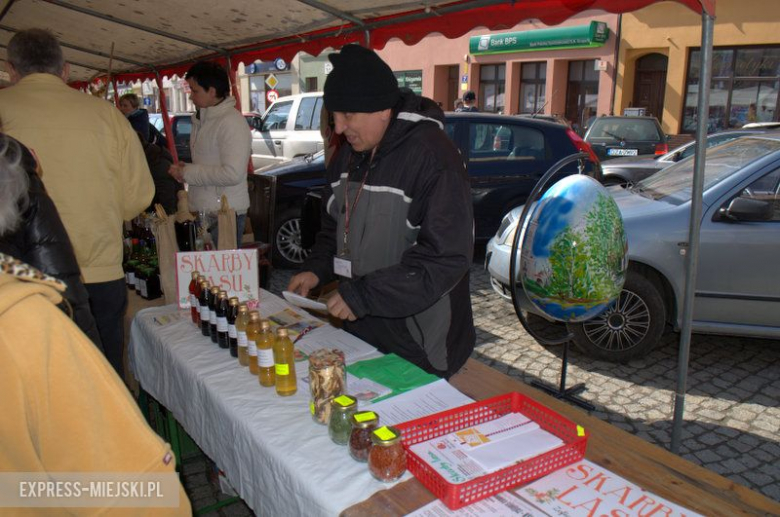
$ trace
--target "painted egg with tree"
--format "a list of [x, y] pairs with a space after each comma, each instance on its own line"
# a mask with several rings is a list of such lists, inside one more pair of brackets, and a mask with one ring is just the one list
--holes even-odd
[[627, 267], [627, 242], [620, 212], [616, 203], [604, 187], [592, 178], [584, 175], [571, 175], [557, 182], [544, 194], [528, 216], [521, 247], [520, 281], [529, 300], [541, 311], [554, 320], [568, 322], [582, 322], [597, 316], [616, 300], [624, 284]]

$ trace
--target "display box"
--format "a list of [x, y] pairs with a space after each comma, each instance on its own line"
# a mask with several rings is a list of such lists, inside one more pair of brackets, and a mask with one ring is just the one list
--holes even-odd
[[[514, 392], [396, 425], [402, 434], [402, 441], [406, 450], [408, 470], [449, 508], [455, 510], [501, 492], [524, 484], [578, 461], [584, 457], [589, 434], [585, 429], [527, 396]], [[544, 430], [560, 438], [564, 443], [555, 449], [496, 471], [459, 484], [449, 483], [425, 461], [408, 448], [413, 445], [494, 420], [512, 412], [520, 413], [534, 421]]]

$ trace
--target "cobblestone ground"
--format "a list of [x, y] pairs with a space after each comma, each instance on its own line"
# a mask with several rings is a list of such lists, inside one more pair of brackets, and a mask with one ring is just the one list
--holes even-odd
[[[683, 457], [780, 502], [780, 341], [695, 335], [692, 340], [683, 432], [680, 452]], [[584, 382], [588, 389], [581, 396], [596, 406], [593, 415], [659, 446], [668, 448], [671, 438], [674, 393], [677, 377], [678, 334], [669, 333], [658, 348], [645, 358], [620, 365], [593, 359], [573, 349], [569, 353], [568, 385]], [[477, 336], [477, 345], [473, 357], [503, 373], [528, 383], [539, 380], [558, 385], [562, 347], [543, 347], [525, 333], [510, 304], [490, 288], [488, 276], [478, 258], [471, 270], [471, 292]], [[270, 291], [280, 295], [294, 271], [273, 270]], [[206, 515], [250, 515], [251, 511], [243, 505], [235, 505]], [[196, 485], [191, 487], [200, 491], [204, 502], [219, 499], [218, 493]], [[202, 480], [205, 467], [200, 459], [195, 459], [189, 468]]]

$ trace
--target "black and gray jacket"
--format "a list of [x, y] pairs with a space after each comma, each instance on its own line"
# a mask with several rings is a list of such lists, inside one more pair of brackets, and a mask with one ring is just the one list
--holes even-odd
[[348, 189], [351, 207], [365, 177], [365, 183], [357, 205], [350, 213], [349, 256], [352, 262], [352, 279], [340, 278], [339, 292], [358, 319], [354, 322], [345, 322], [346, 329], [386, 353], [395, 353], [437, 375], [449, 377], [460, 369], [473, 351], [475, 337], [469, 291], [469, 270], [473, 255], [473, 214], [469, 180], [460, 153], [443, 130], [444, 113], [434, 102], [404, 89], [401, 102], [385, 135], [372, 159], [370, 152], [356, 154], [346, 142], [328, 167], [328, 182], [323, 193], [322, 228], [304, 270], [315, 272], [322, 285], [336, 278], [333, 271], [333, 256], [344, 252], [345, 194]]

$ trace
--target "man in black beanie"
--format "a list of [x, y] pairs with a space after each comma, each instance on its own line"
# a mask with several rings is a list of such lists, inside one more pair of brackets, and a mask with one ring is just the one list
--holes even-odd
[[305, 295], [314, 287], [339, 279], [338, 292], [328, 301], [328, 312], [344, 321], [345, 329], [386, 353], [394, 353], [432, 373], [448, 378], [460, 369], [473, 351], [475, 337], [469, 292], [469, 269], [473, 256], [473, 216], [469, 180], [459, 151], [443, 131], [444, 114], [435, 102], [400, 88], [392, 71], [372, 50], [349, 44], [338, 53], [328, 56], [334, 67], [324, 85], [324, 106], [333, 116], [336, 132], [346, 140], [328, 166], [328, 181], [323, 192], [322, 227], [312, 251], [300, 274], [292, 278], [287, 289]]

